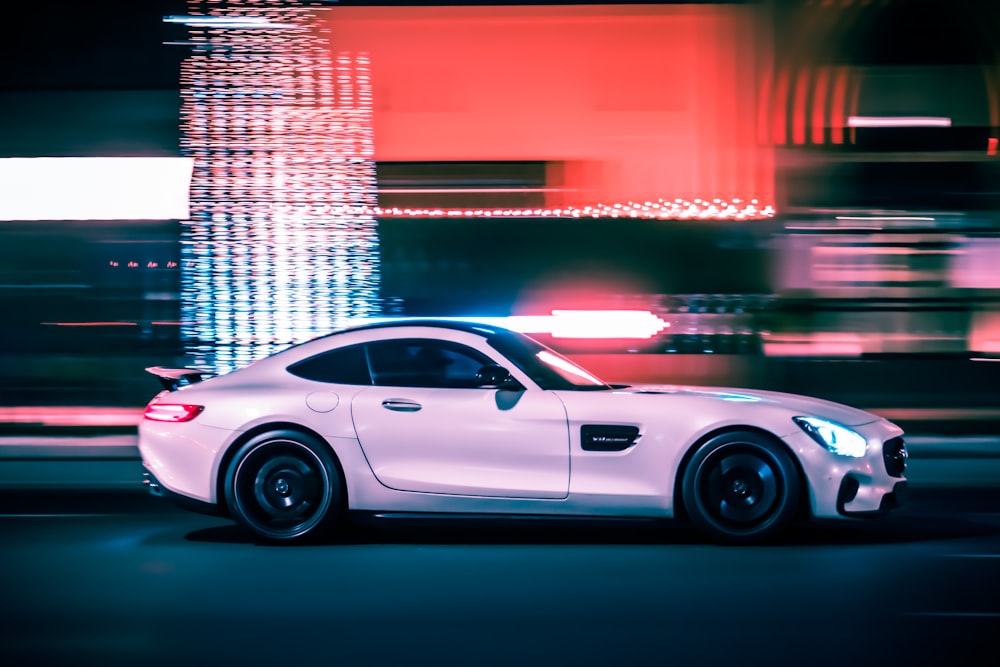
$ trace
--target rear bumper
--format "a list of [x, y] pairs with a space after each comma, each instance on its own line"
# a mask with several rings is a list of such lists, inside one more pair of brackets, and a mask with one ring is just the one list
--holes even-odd
[[163, 486], [153, 473], [148, 468], [143, 470], [143, 484], [150, 495], [167, 500], [187, 510], [213, 516], [226, 516], [224, 509], [219, 505], [201, 501], [175, 493]]

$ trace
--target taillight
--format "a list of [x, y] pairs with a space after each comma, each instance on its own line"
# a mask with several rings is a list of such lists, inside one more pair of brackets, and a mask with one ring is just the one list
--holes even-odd
[[146, 408], [143, 418], [155, 421], [166, 422], [185, 422], [193, 419], [204, 410], [204, 406], [195, 405], [160, 403], [151, 403]]

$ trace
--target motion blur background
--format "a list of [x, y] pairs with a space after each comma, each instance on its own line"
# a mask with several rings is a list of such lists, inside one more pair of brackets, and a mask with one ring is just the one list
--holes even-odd
[[[97, 0], [22, 5], [22, 23], [3, 38], [5, 73], [0, 87], [0, 406], [142, 406], [158, 388], [146, 365], [191, 365], [224, 371], [303, 339], [364, 319], [403, 316], [551, 317], [557, 311], [629, 311], [590, 320], [568, 332], [533, 332], [609, 380], [742, 385], [802, 392], [870, 407], [986, 409], [1000, 405], [1000, 39], [1000, 3], [990, 0], [777, 0], [671, 3], [448, 3]], [[646, 329], [622, 332], [604, 326], [637, 313]], [[90, 161], [65, 170], [68, 158], [122, 158], [107, 171]], [[168, 158], [168, 170], [148, 169], [142, 158]]]

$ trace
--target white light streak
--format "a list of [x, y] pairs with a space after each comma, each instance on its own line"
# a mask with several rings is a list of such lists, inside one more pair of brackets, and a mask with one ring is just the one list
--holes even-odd
[[[523, 333], [547, 334], [557, 338], [594, 339], [649, 339], [671, 325], [649, 311], [631, 310], [553, 310], [551, 315], [482, 317], [476, 316], [418, 318], [436, 321], [462, 321], [501, 327]], [[373, 323], [405, 321], [412, 318], [381, 317], [356, 319], [349, 322], [350, 327]]]
[[177, 15], [163, 17], [163, 22], [193, 27], [239, 29], [285, 29], [298, 27], [294, 24], [290, 23], [276, 23], [264, 17], [256, 16], [241, 16], [237, 15], [229, 16], [178, 15]]
[[670, 325], [649, 311], [627, 310], [553, 310], [552, 315], [551, 334], [556, 338], [582, 338], [605, 339], [627, 338], [634, 339], [649, 339]]
[[949, 127], [953, 124], [951, 118], [946, 117], [892, 116], [850, 116], [848, 120], [848, 126], [856, 128], [901, 127]]
[[0, 159], [0, 221], [63, 220], [186, 220], [189, 215], [188, 203], [193, 164], [190, 158], [162, 157], [32, 157]]
[[933, 222], [937, 218], [922, 216], [883, 216], [873, 215], [871, 216], [836, 216], [836, 220], [865, 221], [928, 221]]

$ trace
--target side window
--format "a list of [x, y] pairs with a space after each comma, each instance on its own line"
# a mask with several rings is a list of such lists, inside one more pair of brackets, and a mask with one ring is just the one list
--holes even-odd
[[293, 364], [287, 370], [294, 375], [310, 380], [329, 383], [356, 385], [372, 385], [371, 379], [363, 345], [355, 345], [326, 352]]
[[485, 365], [492, 362], [487, 356], [473, 349], [456, 343], [425, 339], [403, 339], [370, 343], [368, 347], [374, 383], [380, 386], [401, 386], [443, 388], [476, 388], [475, 375]]

